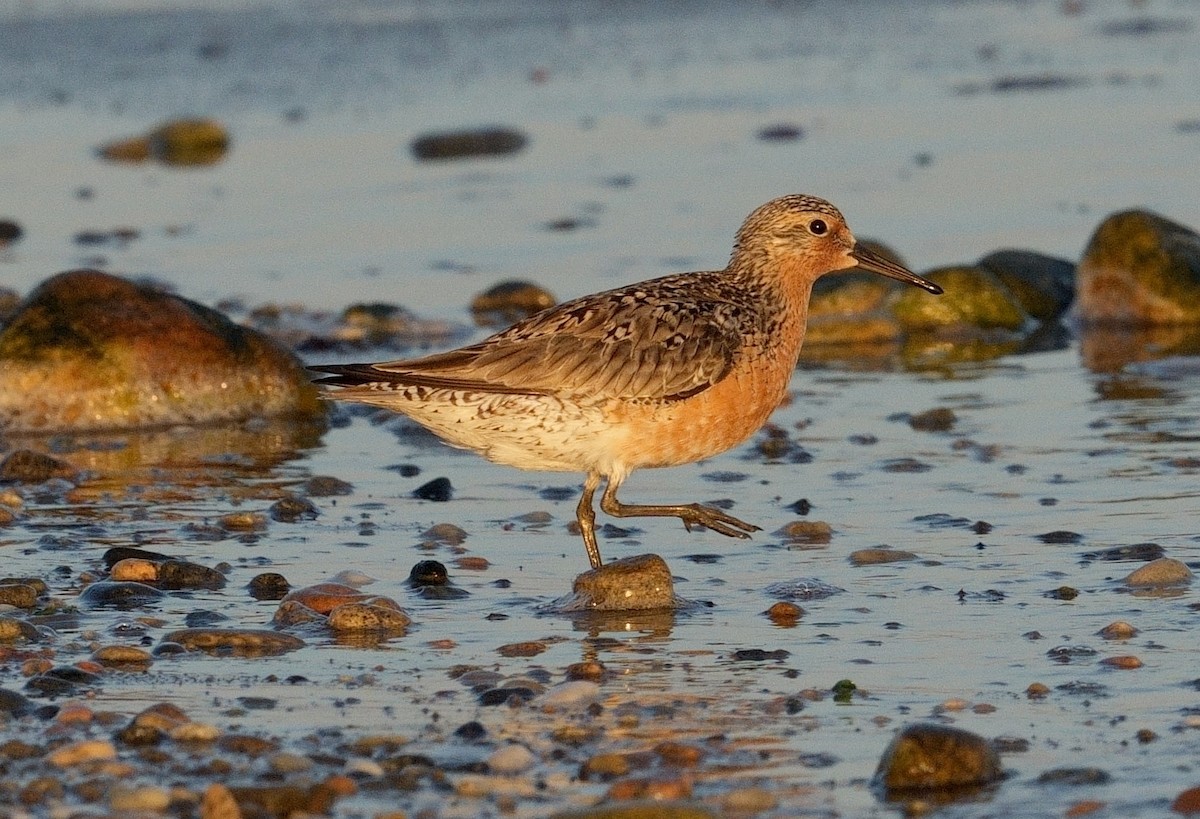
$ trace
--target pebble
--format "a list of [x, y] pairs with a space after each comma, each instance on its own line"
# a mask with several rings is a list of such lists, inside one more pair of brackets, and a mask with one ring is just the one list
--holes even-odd
[[513, 128], [496, 128], [468, 129], [427, 134], [417, 137], [410, 146], [414, 157], [421, 161], [460, 159], [474, 157], [508, 155], [518, 152], [526, 146], [529, 137]]
[[1155, 588], [1175, 586], [1189, 584], [1193, 578], [1193, 574], [1185, 563], [1175, 559], [1163, 557], [1152, 561], [1135, 570], [1124, 578], [1125, 584], [1132, 587], [1147, 588]]
[[266, 516], [258, 512], [241, 511], [226, 514], [217, 519], [217, 524], [223, 529], [233, 532], [246, 532], [263, 531], [267, 529], [268, 524]]
[[522, 744], [511, 743], [502, 746], [490, 754], [486, 760], [487, 768], [491, 773], [510, 776], [519, 774], [533, 767], [537, 760], [533, 753]]
[[798, 520], [789, 523], [775, 531], [775, 535], [787, 541], [789, 545], [823, 545], [831, 542], [833, 531], [831, 526], [827, 522], [819, 521]]
[[290, 590], [290, 585], [284, 576], [275, 572], [266, 572], [253, 576], [247, 586], [248, 593], [256, 600], [282, 600]]
[[411, 618], [404, 612], [395, 607], [373, 603], [348, 603], [339, 606], [330, 611], [328, 617], [329, 627], [336, 632], [403, 632], [412, 622]]
[[1178, 794], [1172, 803], [1171, 810], [1176, 813], [1187, 815], [1200, 814], [1200, 787], [1194, 787], [1183, 791]]
[[772, 605], [764, 614], [776, 625], [782, 627], [793, 627], [804, 614], [804, 610], [793, 602], [781, 601]]
[[303, 489], [306, 494], [312, 497], [323, 497], [348, 495], [353, 493], [353, 485], [343, 480], [330, 476], [313, 476], [303, 483]]
[[315, 519], [321, 514], [316, 506], [306, 498], [289, 495], [273, 503], [268, 510], [269, 517], [277, 522], [292, 523]]
[[220, 571], [203, 565], [181, 560], [168, 560], [159, 565], [159, 585], [165, 589], [175, 590], [192, 588], [214, 590], [224, 588], [227, 579]]
[[123, 558], [111, 566], [109, 578], [113, 581], [128, 581], [144, 583], [153, 583], [157, 581], [159, 576], [158, 563], [142, 558], [131, 558]]
[[117, 752], [115, 746], [106, 740], [89, 739], [71, 743], [56, 749], [47, 755], [46, 762], [54, 767], [63, 768], [71, 767], [91, 762], [113, 760], [117, 758]]
[[73, 481], [79, 472], [69, 463], [51, 455], [27, 449], [16, 449], [6, 455], [0, 462], [0, 482], [8, 482], [32, 484], [39, 484], [57, 478]]
[[1134, 670], [1143, 667], [1144, 663], [1140, 659], [1135, 656], [1129, 655], [1123, 655], [1101, 659], [1100, 665], [1114, 669], [1127, 670]]
[[282, 599], [281, 605], [288, 603], [297, 603], [321, 614], [327, 614], [337, 607], [348, 603], [364, 601], [371, 596], [351, 586], [340, 583], [325, 582], [293, 590]]
[[951, 409], [942, 407], [932, 409], [910, 416], [908, 422], [911, 428], [918, 431], [942, 432], [951, 430], [958, 420], [956, 415]]
[[163, 788], [154, 786], [131, 786], [118, 783], [111, 788], [109, 798], [109, 806], [111, 810], [120, 814], [126, 813], [147, 812], [157, 813], [165, 811], [171, 803], [170, 792]]
[[17, 608], [30, 609], [38, 605], [38, 590], [32, 586], [21, 583], [6, 583], [0, 582], [0, 605], [7, 605]]
[[559, 812], [550, 815], [548, 819], [718, 819], [720, 815], [704, 805], [688, 801], [648, 799], [639, 799], [617, 804], [605, 803], [589, 808]]
[[108, 667], [126, 668], [133, 667], [143, 669], [151, 664], [153, 659], [151, 654], [145, 650], [134, 646], [122, 645], [101, 646], [93, 652], [91, 656], [94, 661]]
[[545, 289], [531, 282], [516, 280], [505, 280], [475, 296], [471, 302], [470, 309], [476, 325], [482, 327], [506, 327], [526, 317], [556, 304], [556, 298]]
[[167, 165], [184, 167], [210, 165], [222, 160], [229, 149], [230, 139], [227, 129], [215, 120], [203, 118], [186, 118], [166, 121], [144, 135], [121, 140], [107, 144], [98, 149], [98, 154], [105, 159], [116, 162], [142, 162], [153, 159]]
[[918, 557], [914, 553], [903, 550], [887, 548], [867, 548], [854, 551], [847, 558], [852, 565], [860, 566], [874, 565], [914, 560]]
[[721, 803], [724, 814], [745, 815], [752, 815], [774, 810], [778, 805], [778, 800], [774, 794], [764, 788], [758, 787], [741, 787], [730, 791], [721, 798]]
[[905, 728], [894, 738], [885, 751], [876, 770], [875, 779], [888, 793], [937, 790], [990, 783], [1002, 778], [1002, 770], [998, 754], [987, 740], [966, 730], [935, 724], [914, 724]]
[[191, 651], [199, 651], [224, 656], [252, 657], [277, 655], [303, 647], [304, 641], [296, 637], [275, 631], [252, 629], [216, 629], [196, 628], [173, 631], [162, 637], [162, 643], [176, 643]]

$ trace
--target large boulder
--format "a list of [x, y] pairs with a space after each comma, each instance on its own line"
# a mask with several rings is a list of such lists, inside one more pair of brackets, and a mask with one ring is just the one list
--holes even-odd
[[321, 417], [325, 410], [301, 363], [288, 351], [257, 332], [232, 323], [221, 314], [200, 304], [94, 270], [75, 270], [45, 280], [24, 302], [0, 334], [0, 430], [30, 432], [87, 431], [203, 424], [280, 416]]

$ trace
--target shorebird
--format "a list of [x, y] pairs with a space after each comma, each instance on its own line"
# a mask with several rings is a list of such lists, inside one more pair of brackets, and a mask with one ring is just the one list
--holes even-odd
[[658, 505], [626, 504], [617, 499], [617, 490], [634, 469], [682, 465], [708, 458], [741, 443], [759, 429], [784, 397], [803, 342], [812, 285], [822, 274], [857, 267], [940, 293], [941, 287], [857, 244], [838, 208], [815, 196], [793, 195], [772, 200], [753, 211], [738, 230], [730, 262], [724, 270], [670, 275], [571, 300], [529, 316], [508, 329], [469, 346], [419, 358], [370, 364], [320, 365], [310, 369], [332, 374], [316, 382], [341, 388], [328, 397], [379, 406], [406, 415], [452, 445], [474, 451], [495, 462], [526, 469], [580, 472], [586, 475], [576, 515], [592, 568], [603, 565], [595, 535], [594, 492], [606, 481], [599, 507], [614, 517], [654, 516], [679, 517], [689, 532], [695, 524], [732, 537], [747, 538], [760, 528], [718, 509], [698, 504]]

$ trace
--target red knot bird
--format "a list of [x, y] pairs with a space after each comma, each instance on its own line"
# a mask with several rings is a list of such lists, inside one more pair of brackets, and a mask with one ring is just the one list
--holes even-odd
[[737, 233], [731, 258], [725, 270], [670, 275], [575, 299], [541, 311], [478, 343], [425, 357], [370, 364], [324, 365], [311, 368], [331, 375], [316, 382], [339, 387], [330, 397], [379, 406], [408, 416], [454, 446], [472, 450], [493, 461], [525, 469], [578, 472], [586, 475], [576, 515], [592, 568], [601, 567], [592, 497], [604, 480], [600, 509], [614, 517], [657, 516], [679, 517], [687, 529], [699, 525], [731, 537], [746, 538], [760, 528], [715, 508], [698, 504], [626, 504], [616, 497], [622, 482], [637, 468], [676, 466], [709, 458], [746, 440], [759, 429], [784, 398], [805, 334], [809, 299], [814, 281], [826, 273], [858, 267], [941, 294], [939, 286], [856, 243], [839, 210], [819, 197], [792, 195], [770, 201], [752, 212]]

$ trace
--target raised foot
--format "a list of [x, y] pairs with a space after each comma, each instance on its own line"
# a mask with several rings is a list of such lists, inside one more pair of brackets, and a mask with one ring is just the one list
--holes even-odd
[[689, 533], [693, 524], [699, 525], [727, 536], [745, 539], [750, 537], [750, 532], [759, 531], [761, 527], [745, 522], [718, 509], [697, 504], [690, 504], [679, 508], [679, 516]]

